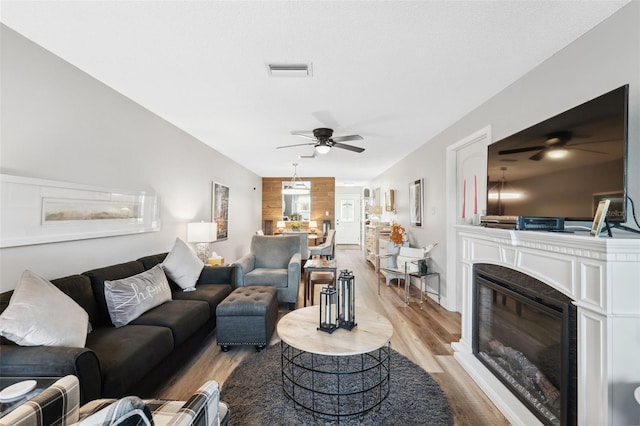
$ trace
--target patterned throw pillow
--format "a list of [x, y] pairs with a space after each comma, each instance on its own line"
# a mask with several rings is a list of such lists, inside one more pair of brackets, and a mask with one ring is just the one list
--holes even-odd
[[185, 291], [194, 290], [197, 281], [204, 267], [204, 263], [200, 260], [192, 249], [181, 239], [177, 238], [173, 247], [161, 265], [169, 278], [170, 278]]
[[105, 280], [104, 284], [105, 292], [105, 297], [108, 309], [112, 322], [117, 328], [127, 324], [149, 310], [165, 302], [172, 300], [171, 292], [168, 281], [161, 266], [157, 265], [149, 270], [131, 277], [113, 281]]
[[9, 305], [0, 316], [0, 335], [22, 346], [55, 346], [84, 347], [89, 326], [89, 318], [87, 312], [72, 299], [50, 282], [32, 272], [27, 270], [23, 274], [10, 300]]

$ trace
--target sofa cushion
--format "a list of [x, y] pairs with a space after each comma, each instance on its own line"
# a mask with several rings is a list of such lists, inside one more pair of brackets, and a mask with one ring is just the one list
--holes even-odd
[[175, 346], [179, 346], [202, 326], [206, 324], [210, 316], [210, 310], [207, 302], [194, 300], [175, 300], [163, 304], [145, 313], [130, 323], [133, 325], [145, 325], [160, 326], [169, 328], [173, 335]]
[[171, 300], [171, 291], [165, 273], [160, 265], [157, 265], [151, 269], [136, 275], [119, 280], [105, 280], [104, 285], [106, 302], [112, 323], [118, 328], [127, 324], [149, 310], [166, 302]]
[[163, 262], [168, 254], [169, 253], [159, 253], [161, 254], [157, 254], [143, 257], [137, 260], [143, 264], [145, 270], [151, 269], [154, 266]]
[[187, 292], [178, 291], [173, 293], [174, 300], [198, 300], [207, 302], [209, 306], [209, 313], [210, 317], [215, 317], [216, 308], [218, 304], [228, 296], [233, 290], [233, 286], [226, 284], [200, 284], [196, 287], [195, 291]]
[[278, 288], [286, 288], [288, 285], [288, 269], [279, 269], [257, 268], [245, 274], [245, 286], [256, 285], [269, 285]]
[[162, 265], [168, 277], [184, 290], [188, 291], [193, 290], [205, 264], [199, 259], [195, 253], [185, 242], [177, 237], [173, 247], [166, 257]]
[[91, 323], [95, 327], [111, 324], [110, 317], [104, 293], [104, 280], [117, 280], [125, 278], [144, 272], [144, 266], [139, 262], [136, 261], [126, 262], [127, 263], [118, 264], [85, 272], [82, 275], [88, 276], [91, 282], [99, 313], [98, 323]]
[[94, 325], [99, 323], [99, 313], [98, 308], [91, 284], [90, 280], [87, 276], [81, 275], [73, 275], [51, 280], [50, 282], [71, 298], [77, 303], [88, 313], [90, 323]]
[[103, 327], [96, 329], [88, 336], [86, 346], [94, 351], [99, 358], [103, 376], [103, 397], [119, 397], [127, 395], [130, 388], [137, 384], [158, 364], [173, 350], [174, 345], [173, 336], [169, 328], [163, 327], [131, 324], [121, 328]]
[[27, 270], [23, 274], [12, 296], [8, 306], [0, 316], [0, 334], [10, 340], [22, 346], [55, 346], [84, 347], [89, 325], [89, 318], [87, 312], [72, 299], [48, 281], [32, 272]]

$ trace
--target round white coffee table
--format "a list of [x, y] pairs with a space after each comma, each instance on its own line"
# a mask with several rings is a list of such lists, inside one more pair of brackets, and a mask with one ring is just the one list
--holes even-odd
[[390, 363], [390, 340], [393, 334], [393, 328], [388, 320], [376, 312], [360, 307], [356, 308], [356, 318], [357, 326], [350, 331], [345, 329], [338, 329], [331, 334], [317, 330], [319, 322], [319, 308], [317, 305], [295, 310], [282, 317], [277, 326], [278, 335], [281, 339], [283, 389], [286, 395], [297, 404], [317, 415], [337, 418], [361, 415], [380, 405], [389, 393]]

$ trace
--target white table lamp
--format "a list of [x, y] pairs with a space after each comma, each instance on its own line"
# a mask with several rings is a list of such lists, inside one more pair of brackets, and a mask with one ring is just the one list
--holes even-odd
[[196, 253], [201, 260], [206, 263], [209, 257], [210, 249], [209, 243], [217, 240], [217, 224], [213, 222], [199, 222], [195, 223], [189, 223], [187, 231], [187, 241], [190, 243], [195, 243], [196, 247]]
[[286, 225], [285, 221], [277, 221], [276, 227], [277, 227], [280, 232], [282, 232], [286, 226]]
[[310, 221], [309, 224], [309, 229], [313, 232], [315, 233], [317, 230], [318, 224], [317, 226], [317, 221]]

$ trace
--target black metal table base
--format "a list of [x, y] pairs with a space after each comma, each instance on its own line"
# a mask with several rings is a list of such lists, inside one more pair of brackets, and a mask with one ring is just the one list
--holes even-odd
[[379, 406], [389, 394], [390, 362], [390, 348], [388, 344], [370, 352], [356, 355], [342, 356], [321, 355], [302, 351], [281, 341], [282, 361], [282, 375], [283, 389], [287, 397], [316, 416], [332, 419], [338, 419], [359, 416]]

